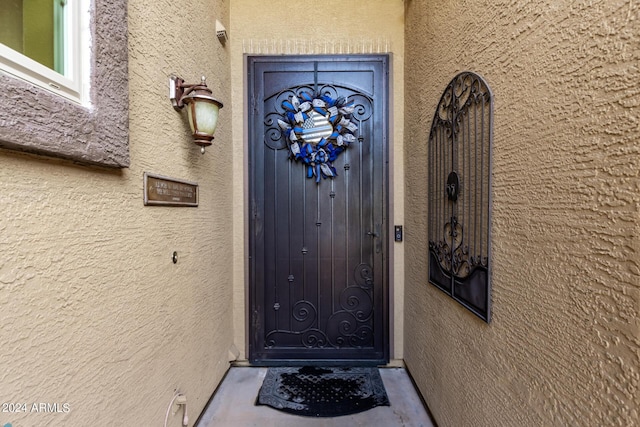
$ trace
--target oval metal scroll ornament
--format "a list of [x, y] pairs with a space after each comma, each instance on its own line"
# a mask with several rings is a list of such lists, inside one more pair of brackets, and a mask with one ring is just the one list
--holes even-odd
[[355, 111], [354, 103], [342, 97], [334, 99], [326, 95], [312, 95], [304, 91], [297, 96], [293, 95], [282, 103], [285, 112], [282, 116], [283, 120], [277, 120], [287, 142], [291, 157], [296, 161], [304, 163], [307, 167], [307, 178], [315, 177], [317, 184], [323, 178], [332, 178], [338, 175], [333, 163], [350, 144], [356, 141], [355, 133], [359, 126], [351, 121], [351, 114]]

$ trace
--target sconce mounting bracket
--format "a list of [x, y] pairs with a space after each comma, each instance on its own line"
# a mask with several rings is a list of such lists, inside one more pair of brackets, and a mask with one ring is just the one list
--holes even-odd
[[182, 102], [182, 98], [184, 94], [184, 81], [182, 78], [175, 76], [171, 76], [169, 83], [170, 98], [173, 108], [178, 111], [184, 107], [184, 103]]

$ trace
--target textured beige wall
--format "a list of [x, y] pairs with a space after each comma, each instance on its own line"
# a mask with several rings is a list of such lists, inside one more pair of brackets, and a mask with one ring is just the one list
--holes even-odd
[[[235, 212], [246, 212], [246, 132], [240, 130], [245, 129], [244, 54], [329, 54], [352, 53], [392, 53], [392, 65], [390, 118], [391, 139], [389, 146], [391, 163], [390, 170], [391, 187], [390, 214], [390, 224], [402, 224], [404, 219], [403, 154], [403, 124], [404, 32], [404, 8], [402, 0], [384, 1], [357, 0], [348, 2], [337, 0], [310, 2], [279, 0], [264, 2], [249, 0], [234, 0], [231, 4], [231, 18], [230, 34], [234, 114], [233, 118], [234, 136], [234, 179], [237, 184], [234, 188], [233, 204]], [[247, 275], [245, 262], [247, 251], [247, 226], [245, 216], [236, 215], [234, 225], [234, 318], [236, 342], [240, 351], [240, 358], [246, 357], [246, 299]], [[402, 244], [392, 244], [391, 276], [393, 325], [392, 336], [394, 348], [393, 358], [402, 358], [404, 253]]]
[[[229, 54], [215, 39], [214, 19], [228, 19], [228, 1], [202, 0], [180, 4], [179, 8], [165, 2], [129, 0], [130, 149], [132, 167], [118, 172], [0, 150], [0, 246], [4, 252], [0, 262], [0, 402], [69, 403], [70, 413], [0, 414], [0, 424], [10, 422], [17, 426], [102, 426], [115, 425], [160, 426], [175, 389], [186, 394], [192, 423], [201, 411], [228, 367], [228, 351], [232, 343], [232, 262], [229, 248], [232, 243], [232, 170]], [[168, 76], [174, 72], [193, 82], [204, 73], [215, 95], [225, 102], [214, 146], [203, 156], [190, 140], [185, 114], [175, 113], [168, 100]], [[142, 177], [145, 171], [199, 182], [201, 205], [197, 208], [143, 207]], [[180, 416], [171, 418], [169, 426], [180, 426]], [[180, 256], [175, 266], [170, 258], [174, 249]]]
[[[483, 426], [638, 425], [640, 402], [640, 279], [640, 113], [640, 3], [626, 0], [561, 2], [553, 0], [533, 2], [523, 0], [446, 2], [435, 0], [407, 0], [406, 123], [406, 177], [406, 208], [407, 228], [405, 360], [440, 426]], [[488, 326], [427, 282], [426, 187], [426, 142], [434, 109], [445, 86], [461, 70], [474, 70], [486, 78], [495, 95], [495, 115], [493, 165], [493, 322]]]

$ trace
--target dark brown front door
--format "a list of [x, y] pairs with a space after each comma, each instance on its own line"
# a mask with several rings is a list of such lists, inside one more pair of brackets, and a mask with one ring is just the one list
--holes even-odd
[[[342, 56], [248, 57], [250, 212], [250, 360], [256, 364], [326, 363], [383, 363], [388, 360], [387, 174], [388, 94], [388, 57], [384, 55], [362, 56]], [[332, 144], [324, 153], [338, 153], [331, 164], [308, 163], [297, 151], [323, 146], [327, 141]], [[306, 120], [298, 122], [292, 114], [303, 111]], [[315, 108], [296, 105], [311, 102]], [[335, 138], [341, 132], [344, 139], [338, 142]], [[340, 120], [344, 126], [338, 126], [334, 119]]]

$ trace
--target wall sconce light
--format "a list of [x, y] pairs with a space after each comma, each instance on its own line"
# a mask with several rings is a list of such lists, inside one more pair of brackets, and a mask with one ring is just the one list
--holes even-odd
[[212, 97], [212, 91], [207, 87], [204, 75], [199, 84], [185, 84], [183, 79], [179, 77], [173, 76], [170, 79], [170, 99], [174, 108], [178, 111], [187, 106], [189, 124], [191, 129], [195, 144], [201, 146], [201, 151], [204, 155], [206, 145], [207, 146], [211, 145], [214, 138], [214, 134], [218, 121], [219, 109], [224, 106], [221, 102]]

